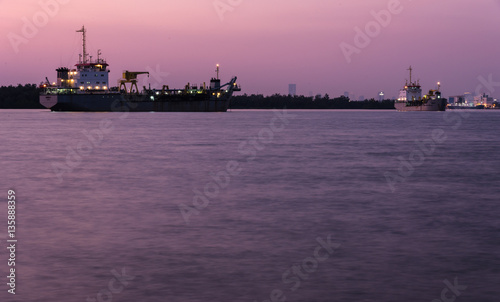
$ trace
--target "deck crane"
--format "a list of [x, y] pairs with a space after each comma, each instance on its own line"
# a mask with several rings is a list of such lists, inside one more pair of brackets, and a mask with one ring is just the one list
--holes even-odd
[[[149, 72], [136, 72], [124, 71], [123, 74], [123, 78], [118, 81], [119, 85], [119, 90], [122, 90], [122, 86], [124, 91], [131, 94], [135, 85], [136, 91], [137, 92], [139, 92], [137, 84], [137, 76], [143, 74], [147, 74], [149, 78]], [[126, 85], [127, 83], [131, 83], [130, 90], [127, 90], [127, 86]]]

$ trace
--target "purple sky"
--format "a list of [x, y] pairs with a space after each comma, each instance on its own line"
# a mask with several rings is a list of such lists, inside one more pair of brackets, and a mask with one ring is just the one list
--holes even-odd
[[[411, 64], [425, 91], [435, 87], [436, 81], [441, 81], [443, 93], [447, 96], [477, 90], [500, 98], [500, 85], [486, 85], [491, 74], [492, 82], [500, 82], [500, 0], [401, 0], [398, 7], [396, 0], [149, 0], [142, 1], [9, 0], [0, 0], [0, 85], [24, 83], [40, 83], [46, 76], [55, 81], [55, 67], [75, 65], [81, 50], [81, 34], [74, 32], [85, 25], [88, 31], [88, 50], [92, 56], [100, 49], [110, 65], [110, 81], [115, 84], [123, 70], [140, 71], [160, 71], [149, 78], [153, 86], [158, 86], [158, 80], [173, 87], [183, 87], [187, 82], [196, 83], [207, 81], [213, 76], [216, 62], [221, 64], [221, 77], [226, 80], [237, 74], [244, 93], [288, 93], [288, 83], [296, 83], [298, 94], [329, 94], [336, 97], [347, 91], [358, 96], [375, 97], [378, 91], [384, 91], [388, 97], [395, 97], [407, 77], [407, 68]], [[351, 55], [349, 64], [341, 48], [342, 42], [356, 47], [354, 42], [356, 26], [364, 31], [367, 24], [371, 24], [372, 38]], [[386, 10], [393, 3], [390, 19], [385, 26], [375, 25], [371, 12]], [[23, 34], [24, 20], [37, 20], [36, 33]], [[59, 3], [50, 17], [42, 8], [40, 3]]]

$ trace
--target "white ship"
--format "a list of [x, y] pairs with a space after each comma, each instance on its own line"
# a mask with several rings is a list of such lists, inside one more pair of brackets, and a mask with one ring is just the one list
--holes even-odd
[[445, 111], [447, 104], [447, 100], [441, 97], [440, 87], [440, 83], [438, 82], [438, 90], [429, 90], [429, 94], [422, 96], [422, 90], [418, 80], [417, 82], [412, 81], [412, 69], [411, 65], [409, 69], [410, 75], [410, 80], [406, 82], [404, 89], [401, 90], [398, 98], [395, 102], [395, 108], [399, 111]]

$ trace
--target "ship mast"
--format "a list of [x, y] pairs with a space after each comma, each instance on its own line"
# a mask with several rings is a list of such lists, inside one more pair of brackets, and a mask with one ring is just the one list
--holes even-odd
[[83, 55], [83, 59], [82, 63], [84, 64], [87, 63], [87, 56], [88, 54], [86, 52], [86, 30], [84, 26], [83, 25], [81, 30], [77, 30], [76, 32], [80, 32], [83, 33], [83, 52], [82, 57]]
[[410, 66], [408, 70], [409, 70], [410, 74], [410, 85], [414, 85], [412, 83], [412, 70], [413, 70], [411, 66]]
[[216, 75], [217, 75], [216, 79], [219, 80], [219, 70], [220, 66], [218, 63], [216, 66]]

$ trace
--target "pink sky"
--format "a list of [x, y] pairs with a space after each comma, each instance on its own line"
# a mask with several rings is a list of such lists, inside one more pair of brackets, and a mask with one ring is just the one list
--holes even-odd
[[[110, 65], [110, 81], [115, 84], [123, 70], [140, 71], [157, 69], [161, 72], [148, 80], [157, 87], [157, 78], [171, 87], [183, 87], [187, 82], [196, 83], [207, 81], [213, 76], [216, 62], [221, 64], [221, 77], [225, 80], [237, 74], [244, 93], [288, 93], [288, 83], [296, 83], [298, 94], [326, 94], [337, 96], [347, 91], [358, 96], [375, 97], [378, 91], [384, 91], [388, 97], [395, 97], [407, 77], [407, 66], [413, 65], [416, 77], [420, 79], [424, 90], [434, 88], [436, 82], [441, 81], [445, 96], [460, 94], [466, 91], [474, 92], [481, 83], [480, 77], [500, 82], [500, 38], [500, 0], [401, 0], [386, 27], [381, 26], [367, 45], [351, 56], [349, 64], [340, 47], [343, 42], [354, 46], [355, 27], [363, 28], [375, 19], [370, 13], [388, 9], [388, 4], [397, 0], [149, 0], [142, 1], [9, 0], [0, 0], [0, 85], [24, 83], [40, 83], [46, 76], [55, 81], [55, 67], [75, 65], [81, 50], [81, 34], [74, 32], [85, 25], [87, 29], [88, 51], [94, 58], [99, 48]], [[23, 37], [24, 18], [31, 21], [39, 17], [36, 35]], [[500, 85], [483, 85], [480, 90], [500, 99]], [[56, 11], [44, 21], [45, 13], [39, 3], [58, 3]], [[11, 43], [14, 34], [26, 40], [16, 46]], [[227, 5], [231, 10], [217, 12], [215, 3]]]

